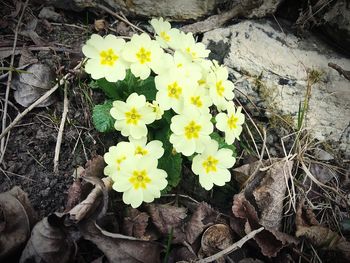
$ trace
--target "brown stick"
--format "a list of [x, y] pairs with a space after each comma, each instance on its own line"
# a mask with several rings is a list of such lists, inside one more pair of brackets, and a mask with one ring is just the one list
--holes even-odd
[[63, 132], [65, 124], [66, 118], [68, 111], [68, 105], [67, 86], [67, 81], [64, 85], [64, 96], [63, 111], [60, 125], [58, 134], [57, 136], [57, 140], [55, 148], [54, 165], [54, 172], [57, 176], [58, 175], [58, 171], [59, 159], [61, 144], [62, 144]]
[[347, 71], [343, 69], [343, 68], [338, 65], [334, 63], [330, 63], [332, 62], [328, 63], [328, 66], [336, 70], [336, 72], [337, 70], [339, 74], [344, 76], [344, 77], [350, 81], [350, 71]]

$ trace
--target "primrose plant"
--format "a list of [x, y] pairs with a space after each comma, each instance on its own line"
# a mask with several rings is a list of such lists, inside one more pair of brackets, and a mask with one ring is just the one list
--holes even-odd
[[200, 184], [208, 191], [215, 185], [222, 186], [231, 179], [230, 168], [234, 165], [236, 153], [233, 143], [241, 134], [244, 116], [241, 112], [241, 107], [236, 108], [232, 101], [234, 85], [228, 78], [228, 71], [225, 67], [207, 59], [209, 52], [202, 43], [196, 43], [192, 33], [185, 33], [171, 27], [170, 23], [160, 18], [149, 21], [155, 32], [155, 40], [145, 33], [135, 35], [127, 42], [113, 35], [102, 37], [96, 34], [92, 35], [82, 49], [87, 59], [84, 70], [92, 76], [91, 88], [101, 89], [108, 98], [105, 103], [94, 107], [93, 120], [95, 127], [102, 132], [118, 131], [127, 139], [110, 148], [103, 158], [107, 164], [104, 173], [113, 180], [113, 189], [123, 193], [123, 201], [135, 208], [146, 202], [151, 202], [165, 191], [177, 186], [181, 178], [182, 162], [192, 163], [191, 167], [194, 174], [198, 175]]

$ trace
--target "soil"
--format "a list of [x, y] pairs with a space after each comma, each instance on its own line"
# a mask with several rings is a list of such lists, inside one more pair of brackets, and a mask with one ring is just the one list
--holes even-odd
[[[69, 99], [69, 109], [60, 151], [59, 170], [58, 174], [53, 173], [53, 162], [58, 131], [63, 109], [63, 86], [55, 94], [55, 103], [45, 108], [36, 108], [24, 117], [20, 123], [12, 129], [9, 134], [6, 152], [0, 170], [0, 193], [5, 192], [15, 186], [19, 186], [27, 193], [32, 204], [40, 219], [54, 212], [64, 212], [66, 204], [68, 191], [73, 182], [75, 170], [97, 155], [103, 155], [111, 145], [115, 145], [119, 139], [116, 134], [102, 134], [96, 131], [92, 123], [91, 112], [93, 105], [104, 101], [103, 94], [92, 90], [89, 86], [90, 79], [81, 72], [74, 72], [74, 79], [70, 82], [68, 95]], [[98, 33], [94, 26], [94, 20], [104, 18], [101, 14], [86, 12], [77, 13], [66, 11], [61, 11], [63, 25], [59, 23], [51, 23], [45, 20], [38, 21], [35, 31], [40, 37], [43, 46], [55, 47], [51, 50], [41, 49], [32, 52], [35, 58], [51, 67], [58, 78], [70, 71], [83, 57], [81, 46], [92, 33]], [[231, 211], [232, 201], [232, 196], [240, 191], [239, 184], [233, 180], [223, 188], [216, 188], [209, 192], [202, 190], [189, 168], [184, 167], [181, 187], [175, 188], [173, 192], [187, 195], [199, 201], [205, 201], [213, 205], [216, 209], [227, 212]], [[8, 16], [14, 11], [10, 4], [4, 4], [4, 8], [0, 12], [0, 30], [4, 29], [0, 35], [0, 47], [11, 47], [13, 40], [13, 31], [18, 20], [18, 16], [12, 17]], [[83, 262], [90, 262], [102, 254], [93, 244], [82, 240], [83, 244], [78, 244]], [[33, 4], [29, 6], [23, 20], [25, 26], [37, 16], [43, 6]], [[11, 91], [9, 109], [9, 122], [15, 118], [17, 114], [25, 109], [16, 103]], [[34, 46], [33, 39], [20, 35], [16, 46]], [[276, 145], [276, 138], [280, 137], [282, 130], [275, 131], [272, 137], [270, 128], [270, 135], [267, 139], [267, 145]], [[245, 160], [239, 155], [237, 165], [255, 161], [254, 157], [248, 156]], [[273, 157], [279, 155], [283, 149], [269, 147]], [[124, 35], [130, 34], [132, 30], [124, 25], [120, 30], [124, 30]], [[2, 61], [5, 66], [9, 66], [9, 56]], [[15, 64], [16, 66], [21, 55], [17, 55]], [[259, 149], [263, 142], [257, 141]], [[112, 193], [117, 196], [120, 200], [120, 194]], [[101, 34], [106, 34], [103, 28]], [[241, 144], [236, 147], [245, 147]], [[114, 22], [109, 18], [109, 23]], [[2, 86], [7, 86], [5, 81]], [[241, 153], [241, 148], [236, 151]]]

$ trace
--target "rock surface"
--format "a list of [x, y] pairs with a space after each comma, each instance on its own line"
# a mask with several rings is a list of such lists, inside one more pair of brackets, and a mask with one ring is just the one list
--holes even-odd
[[298, 114], [299, 103], [304, 100], [308, 78], [307, 72], [311, 70], [319, 76], [319, 81], [312, 86], [310, 101], [306, 121], [306, 127], [310, 130], [313, 137], [321, 141], [326, 140], [338, 142], [341, 150], [350, 156], [350, 82], [328, 66], [328, 62], [333, 62], [346, 70], [350, 70], [350, 60], [342, 57], [313, 37], [305, 39], [300, 39], [290, 33], [281, 31], [274, 22], [263, 20], [261, 21], [245, 21], [226, 28], [217, 29], [204, 34], [203, 42], [212, 50], [211, 57], [228, 66], [233, 77], [237, 79], [236, 87], [240, 92], [236, 92], [237, 97], [245, 104], [249, 106], [252, 102], [259, 107], [263, 108], [267, 117], [275, 115], [292, 117], [295, 122]]
[[48, 0], [45, 2], [58, 8], [79, 11], [86, 7], [92, 7], [94, 3], [100, 3], [110, 6], [112, 10], [121, 10], [127, 15], [139, 16], [148, 18], [155, 17], [162, 17], [174, 21], [197, 20], [213, 14], [219, 8], [222, 12], [227, 11], [237, 5], [250, 6], [252, 2], [259, 1], [259, 7], [254, 9], [245, 16], [250, 17], [262, 17], [273, 14], [279, 5], [284, 0], [175, 0], [164, 0], [160, 1], [156, 0], [105, 0], [101, 1], [93, 0]]

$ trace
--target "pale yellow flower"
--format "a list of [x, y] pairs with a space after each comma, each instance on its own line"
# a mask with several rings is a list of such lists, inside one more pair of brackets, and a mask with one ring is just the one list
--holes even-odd
[[211, 122], [211, 114], [201, 114], [197, 111], [185, 110], [182, 114], [172, 117], [171, 122], [170, 128], [173, 133], [170, 137], [170, 141], [173, 145], [176, 151], [181, 153], [186, 156], [189, 156], [196, 152], [199, 153], [203, 152], [205, 146], [210, 140], [210, 135], [213, 131], [213, 125]]
[[108, 35], [103, 38], [97, 34], [93, 34], [87, 42], [82, 48], [83, 53], [88, 59], [85, 65], [85, 71], [90, 74], [93, 79], [97, 79], [104, 78], [110, 82], [115, 82], [119, 80], [123, 80], [126, 74], [126, 70], [128, 67], [128, 63], [121, 57], [121, 53], [125, 45], [125, 40], [116, 38], [114, 35]]
[[177, 42], [177, 46], [176, 49], [181, 51], [192, 60], [196, 60], [202, 58], [207, 58], [210, 52], [211, 51], [206, 49], [204, 44], [202, 43], [196, 43], [192, 33], [182, 33], [179, 38]]
[[148, 138], [144, 137], [140, 139], [138, 139], [130, 138], [130, 143], [133, 144], [134, 148], [135, 148], [134, 153], [135, 155], [139, 155], [146, 156], [152, 158], [158, 159], [162, 157], [164, 153], [164, 150], [162, 142], [158, 140], [154, 140], [147, 143], [147, 139]]
[[170, 71], [159, 75], [155, 77], [155, 84], [158, 91], [156, 95], [156, 100], [159, 104], [160, 108], [165, 111], [171, 108], [178, 113], [182, 112], [184, 104], [184, 99], [183, 94], [185, 90], [190, 88], [188, 81], [185, 80], [182, 75], [178, 74], [174, 74], [174, 73]]
[[124, 162], [118, 176], [114, 182], [113, 189], [119, 192], [123, 192], [123, 199], [124, 203], [129, 204], [134, 208], [139, 207], [144, 202], [148, 203], [154, 201], [154, 199], [160, 197], [160, 191], [164, 189], [167, 185], [167, 173], [163, 170], [157, 168], [158, 163], [157, 159], [146, 157], [141, 155], [137, 155], [129, 158]]
[[144, 95], [139, 95], [136, 93], [132, 93], [125, 102], [121, 101], [114, 101], [112, 109], [111, 108], [110, 113], [114, 119], [116, 119], [115, 125], [115, 129], [121, 131], [122, 136], [130, 136], [136, 139], [139, 139], [147, 135], [147, 129], [146, 124], [153, 123], [156, 117], [156, 114], [151, 107], [147, 106], [146, 99]]
[[135, 150], [134, 151], [134, 146], [128, 142], [119, 142], [116, 146], [112, 146], [110, 147], [108, 152], [104, 154], [104, 159], [107, 165], [104, 169], [104, 174], [112, 178], [114, 181], [117, 177], [121, 167], [121, 165], [128, 157], [133, 155]]
[[209, 108], [212, 104], [211, 98], [210, 98], [208, 90], [202, 87], [195, 85], [194, 85], [189, 89], [187, 89], [184, 93], [184, 108], [188, 109], [189, 110], [199, 111], [200, 113], [207, 114], [209, 113]]
[[161, 58], [163, 53], [163, 50], [156, 41], [152, 40], [145, 32], [140, 35], [135, 34], [132, 38], [125, 46], [122, 53], [123, 58], [130, 63], [130, 67], [131, 71], [136, 77], [140, 77], [141, 79], [145, 79], [149, 77], [152, 69], [156, 73], [162, 68], [162, 62]]
[[227, 68], [223, 67], [225, 66], [219, 66], [221, 67], [216, 67], [213, 72], [209, 73], [207, 80], [209, 88], [209, 93], [214, 105], [218, 108], [219, 111], [224, 110], [226, 106], [227, 102], [227, 100], [232, 100], [234, 97], [233, 88], [234, 90], [234, 84], [230, 81], [228, 79], [228, 73]]
[[231, 181], [231, 174], [228, 169], [232, 167], [236, 161], [233, 155], [232, 150], [224, 148], [218, 150], [218, 143], [212, 139], [211, 141], [207, 143], [206, 147], [202, 154], [199, 154], [194, 157], [192, 163], [192, 170], [195, 174], [199, 175], [199, 181], [203, 188], [210, 190], [214, 185], [223, 186], [227, 182]]
[[227, 144], [231, 144], [233, 143], [235, 139], [239, 139], [239, 137], [242, 131], [242, 126], [245, 120], [245, 116], [241, 113], [242, 107], [238, 107], [236, 112], [233, 102], [231, 102], [227, 104], [227, 114], [225, 113], [219, 113], [216, 117], [216, 125], [217, 129], [225, 133], [225, 140]]
[[177, 42], [177, 38], [181, 37], [180, 36], [180, 32], [178, 29], [172, 28], [171, 27], [170, 23], [166, 21], [165, 22], [163, 18], [155, 19], [155, 18], [150, 21], [150, 23], [154, 29], [155, 33], [157, 34], [156, 39], [162, 48], [169, 48], [167, 47], [174, 48]]

